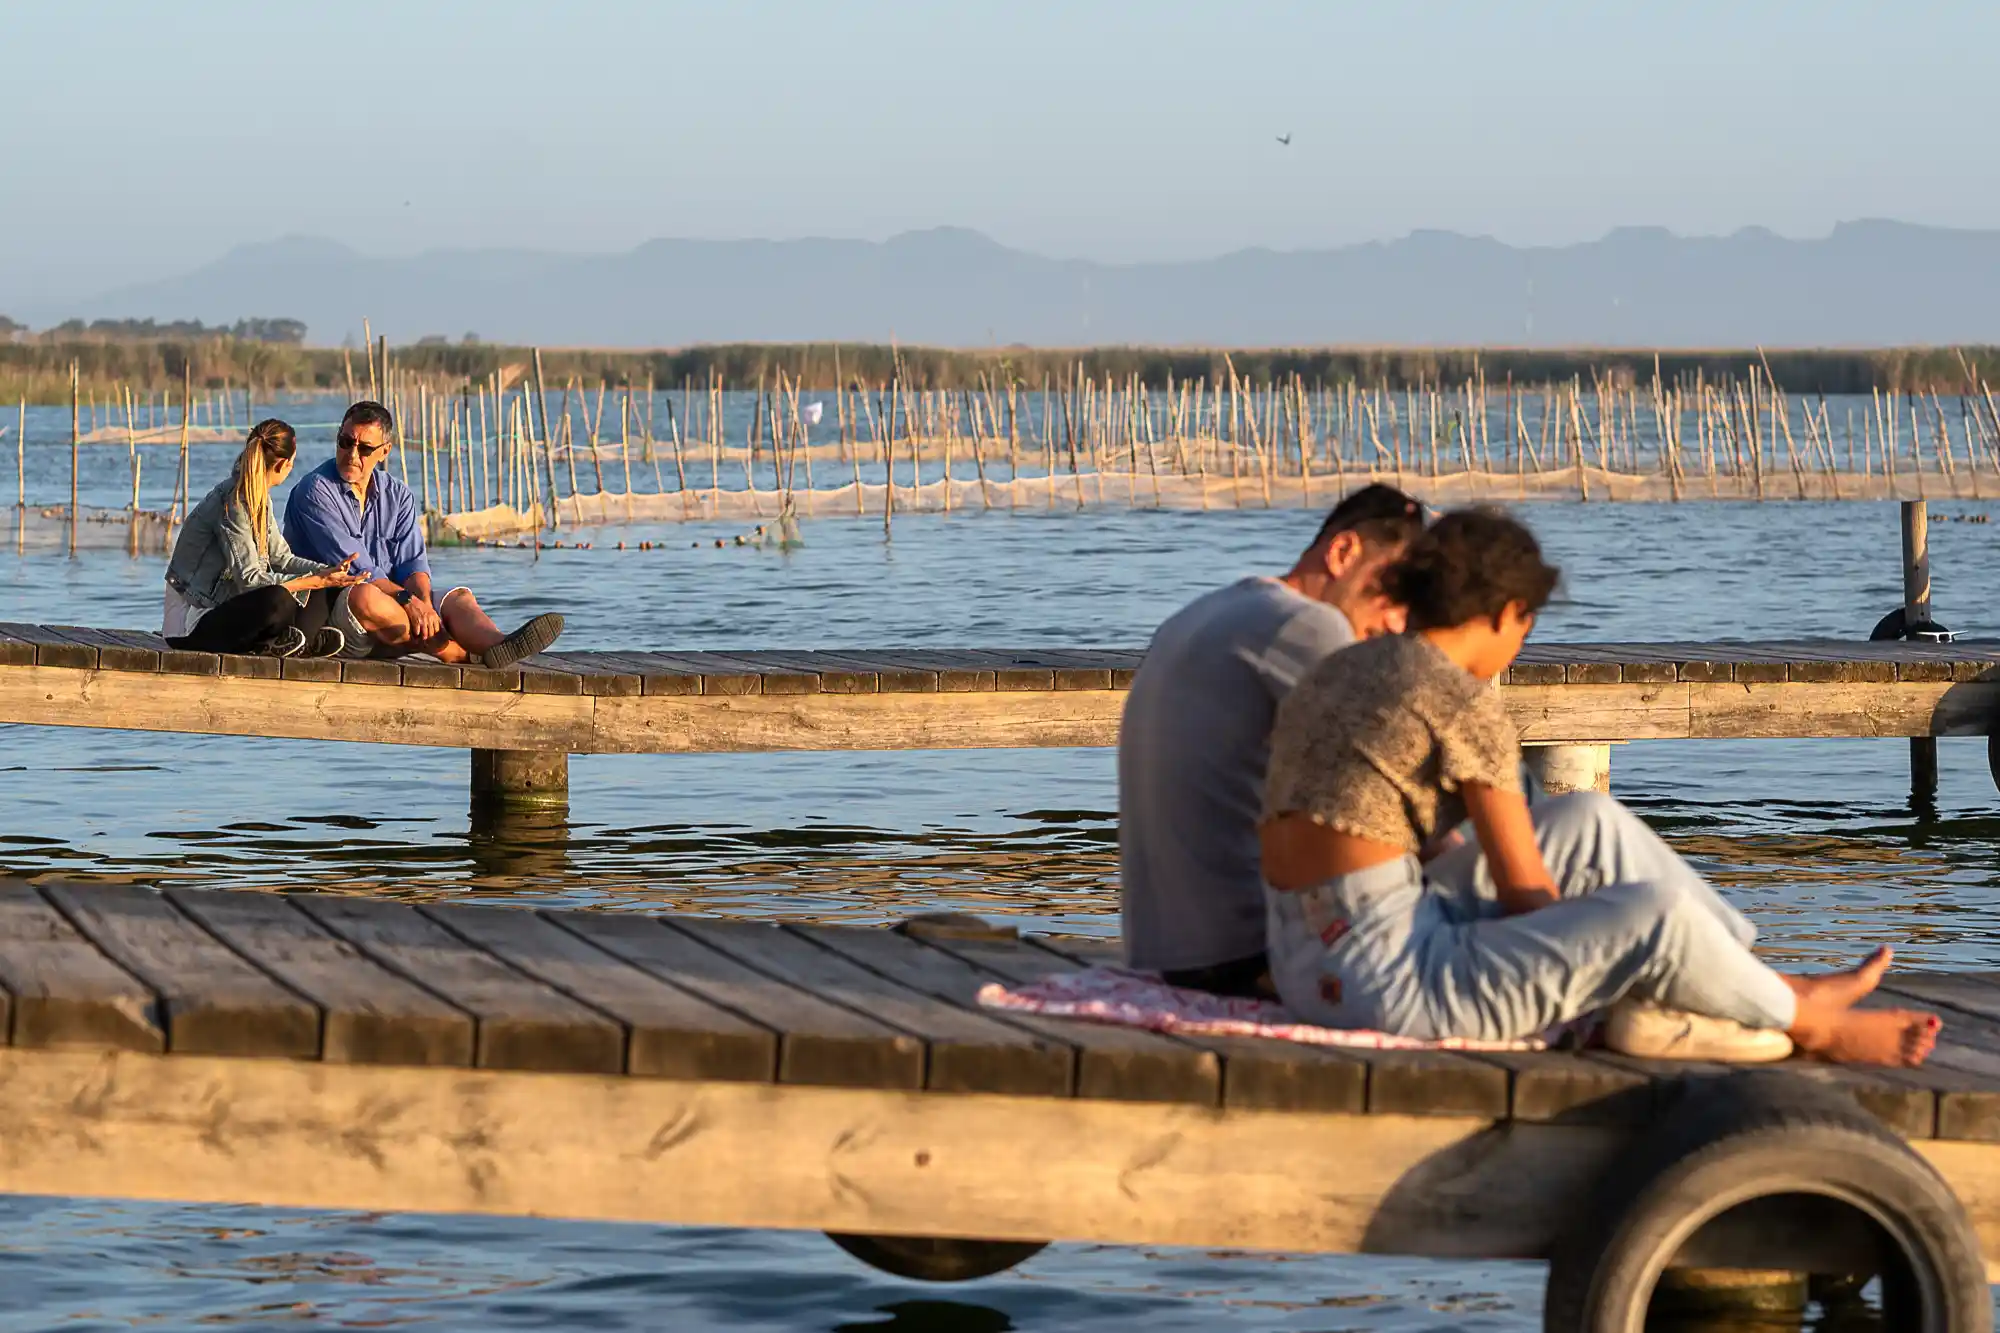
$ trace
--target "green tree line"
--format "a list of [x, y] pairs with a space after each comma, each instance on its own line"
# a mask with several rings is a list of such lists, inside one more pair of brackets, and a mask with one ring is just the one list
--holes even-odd
[[[1449, 386], [1483, 374], [1490, 390], [1508, 380], [1524, 386], [1579, 379], [1644, 384], [1658, 371], [1670, 381], [1701, 376], [1714, 383], [1741, 380], [1766, 363], [1779, 386], [1792, 393], [1866, 393], [1872, 390], [1957, 393], [2000, 378], [2000, 348], [1758, 349], [1271, 348], [1249, 349], [1139, 347], [960, 349], [823, 344], [719, 344], [655, 350], [549, 348], [542, 351], [545, 376], [552, 386], [577, 378], [587, 385], [705, 386], [716, 376], [729, 389], [754, 388], [783, 374], [816, 391], [841, 381], [882, 384], [899, 372], [904, 384], [929, 389], [1019, 386], [1028, 391], [1077, 375], [1164, 387], [1168, 381], [1226, 383], [1231, 371], [1251, 384], [1302, 378], [1308, 385]], [[369, 357], [362, 349], [319, 348], [231, 331], [203, 330], [199, 336], [115, 337], [46, 333], [0, 341], [0, 401], [67, 402], [74, 361], [84, 397], [178, 392], [184, 374], [201, 390], [250, 387], [254, 392], [328, 392], [367, 391]], [[533, 349], [497, 343], [431, 341], [388, 349], [392, 368], [442, 385], [502, 373], [517, 382], [532, 364]]]

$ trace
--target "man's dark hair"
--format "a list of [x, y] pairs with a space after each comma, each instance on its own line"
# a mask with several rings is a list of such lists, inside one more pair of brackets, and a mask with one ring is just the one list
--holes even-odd
[[1329, 514], [1314, 537], [1312, 546], [1318, 546], [1340, 532], [1353, 531], [1368, 545], [1384, 544], [1401, 545], [1414, 540], [1424, 529], [1423, 509], [1419, 502], [1396, 488], [1382, 484], [1370, 484], [1343, 499]]
[[395, 420], [391, 411], [377, 401], [363, 400], [354, 403], [346, 410], [340, 423], [338, 434], [344, 437], [357, 428], [369, 426], [381, 427], [386, 438], [393, 439], [395, 434]]
[[1529, 612], [1538, 611], [1549, 601], [1561, 571], [1543, 560], [1538, 542], [1526, 525], [1494, 509], [1479, 507], [1448, 512], [1411, 544], [1409, 551], [1382, 574], [1383, 593], [1407, 607], [1408, 629], [1415, 631], [1459, 625], [1480, 619], [1496, 620], [1510, 602], [1521, 601]]

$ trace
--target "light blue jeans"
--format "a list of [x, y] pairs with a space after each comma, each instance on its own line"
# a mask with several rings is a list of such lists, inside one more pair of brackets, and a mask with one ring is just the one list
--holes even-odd
[[1273, 978], [1284, 1005], [1307, 1021], [1340, 1028], [1375, 1029], [1418, 1038], [1520, 1039], [1600, 1009], [1629, 994], [1675, 1008], [1735, 1020], [1752, 1027], [1788, 1029], [1795, 1017], [1794, 994], [1778, 974], [1751, 954], [1755, 928], [1638, 818], [1606, 795], [1579, 793], [1549, 799], [1532, 807], [1538, 843], [1563, 900], [1522, 916], [1503, 915], [1483, 854], [1473, 842], [1422, 865], [1409, 856], [1292, 893], [1266, 889], [1268, 947]]

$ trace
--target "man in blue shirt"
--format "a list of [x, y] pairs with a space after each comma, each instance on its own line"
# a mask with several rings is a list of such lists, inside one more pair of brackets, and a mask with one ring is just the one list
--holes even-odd
[[[354, 552], [352, 570], [369, 578], [347, 592], [348, 631], [363, 631], [379, 656], [428, 653], [445, 662], [505, 667], [549, 647], [564, 628], [561, 615], [540, 614], [509, 635], [499, 630], [467, 587], [453, 587], [440, 596], [433, 589], [425, 547], [422, 515], [412, 491], [384, 466], [396, 430], [393, 415], [379, 403], [363, 400], [348, 408], [339, 427], [335, 457], [303, 477], [292, 487], [283, 524], [284, 537], [298, 555], [334, 564]], [[340, 554], [328, 559], [317, 553], [335, 550]]]

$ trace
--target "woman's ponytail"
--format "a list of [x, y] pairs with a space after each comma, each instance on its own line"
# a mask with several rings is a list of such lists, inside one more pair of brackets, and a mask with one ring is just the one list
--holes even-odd
[[244, 509], [260, 556], [268, 554], [268, 535], [272, 519], [270, 497], [272, 479], [284, 462], [296, 454], [296, 436], [294, 430], [284, 421], [273, 418], [258, 422], [251, 431], [236, 465], [233, 500]]

